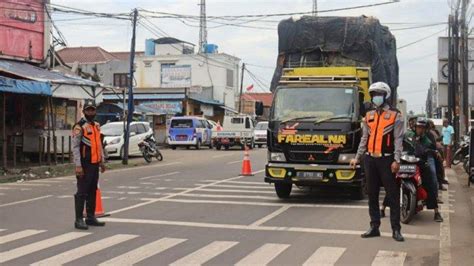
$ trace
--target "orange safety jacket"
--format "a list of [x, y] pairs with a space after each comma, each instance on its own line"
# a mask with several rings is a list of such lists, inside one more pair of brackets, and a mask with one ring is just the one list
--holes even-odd
[[102, 146], [100, 129], [100, 125], [96, 122], [90, 123], [82, 119], [77, 125], [81, 127], [82, 139], [81, 137], [80, 147], [81, 161], [89, 163], [96, 164], [102, 162]]
[[380, 113], [375, 110], [368, 112], [365, 118], [368, 128], [369, 132], [369, 136], [367, 144], [367, 152], [373, 154], [381, 155], [394, 153], [394, 129], [395, 123], [398, 113], [397, 111], [389, 109], [390, 110], [384, 110]]

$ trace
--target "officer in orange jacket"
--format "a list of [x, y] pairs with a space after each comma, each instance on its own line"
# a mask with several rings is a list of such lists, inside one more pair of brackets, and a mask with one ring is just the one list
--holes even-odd
[[384, 186], [390, 210], [391, 227], [393, 232], [392, 237], [397, 241], [405, 241], [400, 231], [401, 230], [400, 219], [400, 195], [399, 188], [396, 182], [395, 175], [399, 170], [400, 166], [400, 159], [403, 148], [404, 124], [402, 115], [399, 111], [391, 107], [387, 101], [391, 95], [391, 89], [386, 83], [380, 82], [376, 82], [370, 86], [369, 91], [376, 109], [368, 112], [363, 122], [363, 135], [361, 139], [356, 158], [350, 161], [351, 166], [355, 168], [361, 157], [365, 152], [364, 166], [367, 183], [367, 187], [369, 199], [370, 229], [360, 237], [364, 238], [381, 236], [379, 231], [380, 223], [379, 194], [381, 185]]
[[[77, 183], [77, 192], [75, 195], [75, 228], [83, 230], [87, 230], [89, 226], [104, 226], [105, 222], [100, 222], [95, 218], [96, 198], [96, 194], [99, 176], [99, 168], [102, 173], [105, 172], [104, 155], [101, 138], [100, 127], [99, 123], [95, 122], [96, 108], [95, 104], [92, 100], [87, 100], [84, 105], [83, 111], [84, 117], [74, 126], [72, 142], [73, 153]], [[83, 212], [85, 204], [87, 216], [84, 223]]]

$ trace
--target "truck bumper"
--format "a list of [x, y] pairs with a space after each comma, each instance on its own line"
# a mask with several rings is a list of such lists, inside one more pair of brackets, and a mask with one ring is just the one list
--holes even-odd
[[365, 180], [363, 172], [359, 166], [355, 169], [353, 169], [347, 165], [336, 165], [302, 164], [280, 163], [268, 163], [266, 166], [265, 182], [270, 183], [291, 183], [300, 186], [335, 186], [358, 187], [362, 186]]

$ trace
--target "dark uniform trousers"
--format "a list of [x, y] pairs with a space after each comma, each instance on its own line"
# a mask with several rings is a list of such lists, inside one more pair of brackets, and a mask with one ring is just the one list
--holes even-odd
[[367, 180], [367, 188], [369, 200], [369, 213], [371, 220], [370, 225], [378, 227], [380, 226], [380, 214], [379, 199], [380, 187], [382, 184], [386, 192], [386, 202], [390, 208], [390, 217], [392, 230], [401, 230], [400, 221], [400, 191], [396, 181], [395, 176], [391, 171], [391, 165], [394, 161], [394, 156], [389, 156], [377, 158], [369, 156], [365, 156], [364, 164], [364, 168]]
[[94, 164], [87, 162], [81, 161], [84, 174], [82, 177], [77, 177], [77, 190], [76, 197], [80, 200], [86, 202], [86, 209], [87, 217], [93, 217], [95, 213], [96, 197], [96, 193], [98, 184], [99, 176], [99, 164]]

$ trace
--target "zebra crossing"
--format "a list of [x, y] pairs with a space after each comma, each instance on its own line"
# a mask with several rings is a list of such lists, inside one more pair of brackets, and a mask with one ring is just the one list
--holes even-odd
[[[99, 240], [95, 239], [83, 244], [88, 239], [100, 233], [84, 232], [68, 232], [17, 247], [14, 241], [27, 240], [32, 237], [36, 239], [48, 230], [27, 229], [15, 232], [8, 232], [11, 230], [0, 229], [0, 265], [13, 265], [17, 259], [28, 260], [28, 264], [35, 265], [61, 265], [77, 261], [91, 256], [95, 264], [102, 265], [133, 265], [147, 260], [155, 264], [160, 261], [160, 254], [168, 252], [174, 255], [173, 251], [192, 239], [165, 237], [154, 239], [147, 243], [142, 243], [137, 247], [132, 242], [143, 236], [132, 234], [118, 234], [105, 236]], [[217, 258], [233, 252], [234, 249], [249, 243], [229, 240], [230, 241], [216, 241], [201, 243], [191, 251], [183, 256], [174, 258], [170, 265], [200, 265], [208, 263]], [[265, 265], [273, 263], [283, 256], [291, 256], [288, 250], [292, 247], [291, 243], [264, 243], [240, 257], [231, 259], [224, 264], [245, 265]], [[303, 265], [334, 265], [345, 255], [348, 248], [329, 246], [314, 247], [314, 252], [307, 258], [305, 258]], [[374, 257], [369, 259], [364, 265], [403, 265], [407, 256], [406, 252], [400, 251], [377, 250]], [[62, 252], [56, 253], [49, 257], [43, 253], [49, 249], [53, 249], [67, 243], [71, 243], [82, 238], [82, 243]], [[107, 252], [120, 245], [126, 245], [126, 251], [111, 258], [101, 256], [101, 252]], [[6, 244], [13, 244], [13, 248], [7, 249]], [[41, 257], [37, 257], [39, 252]]]

